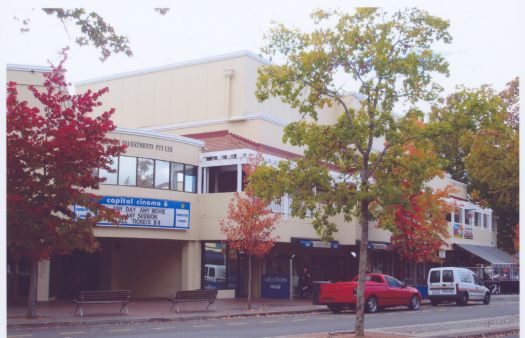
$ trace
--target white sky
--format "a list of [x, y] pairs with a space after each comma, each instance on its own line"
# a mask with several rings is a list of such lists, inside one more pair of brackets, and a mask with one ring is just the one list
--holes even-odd
[[[337, 8], [351, 10], [357, 6], [373, 5], [393, 9], [409, 6], [416, 6], [427, 10], [432, 14], [450, 20], [453, 44], [444, 46], [435, 46], [450, 62], [450, 78], [438, 78], [447, 93], [453, 91], [456, 85], [464, 84], [469, 87], [476, 87], [482, 84], [493, 84], [496, 89], [502, 89], [506, 83], [519, 74], [523, 53], [523, 24], [525, 17], [523, 1], [515, 0], [493, 2], [483, 1], [428, 0], [424, 1], [358, 1], [314, 0], [292, 1], [283, 0], [247, 1], [227, 1], [153, 1], [147, 3], [159, 7], [171, 7], [171, 11], [165, 16], [158, 15], [150, 7], [138, 6], [103, 6], [103, 1], [89, 1], [98, 7], [91, 7], [113, 25], [118, 33], [129, 36], [134, 55], [131, 59], [123, 55], [112, 56], [104, 63], [98, 60], [99, 52], [92, 47], [78, 47], [68, 35], [60, 22], [38, 10], [31, 10], [31, 6], [41, 6], [41, 2], [26, 4], [12, 1], [7, 4], [4, 26], [7, 39], [7, 48], [3, 51], [6, 63], [46, 65], [48, 59], [57, 60], [56, 51], [67, 45], [72, 48], [67, 66], [68, 77], [71, 82], [122, 72], [189, 60], [242, 50], [249, 50], [258, 54], [264, 42], [262, 36], [269, 29], [272, 19], [308, 31], [312, 26], [309, 15], [316, 8]], [[30, 33], [20, 34], [20, 25], [12, 16], [31, 18]], [[85, 5], [85, 2], [67, 1], [72, 7]], [[48, 6], [61, 6], [55, 2], [44, 3]]]

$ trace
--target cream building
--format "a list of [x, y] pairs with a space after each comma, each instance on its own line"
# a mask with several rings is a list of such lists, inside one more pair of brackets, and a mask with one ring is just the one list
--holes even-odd
[[[165, 297], [180, 289], [220, 288], [220, 297], [241, 297], [247, 294], [247, 259], [243, 254], [226, 248], [219, 224], [235, 191], [242, 191], [242, 167], [250, 156], [260, 151], [268, 163], [297, 158], [301, 153], [301, 149], [282, 143], [283, 127], [302, 116], [275, 98], [259, 103], [254, 96], [258, 67], [269, 63], [249, 51], [214, 57], [84, 81], [75, 84], [75, 90], [80, 93], [88, 89], [96, 90], [108, 86], [110, 92], [102, 97], [104, 109], [115, 108], [114, 122], [119, 128], [110, 135], [128, 145], [127, 153], [114, 161], [115, 173], [99, 172], [108, 179], [97, 193], [103, 202], [128, 214], [127, 224], [113, 225], [101, 224], [95, 228], [95, 234], [100, 240], [102, 249], [93, 255], [77, 252], [70, 256], [60, 256], [40, 264], [38, 299], [70, 298], [81, 289], [132, 289], [134, 297], [144, 298]], [[340, 215], [334, 219], [339, 229], [331, 243], [321, 242], [312, 227], [310, 218], [298, 219], [290, 215], [288, 196], [271, 204], [272, 210], [283, 215], [276, 229], [279, 242], [264, 259], [255, 261], [253, 293], [257, 296], [267, 296], [264, 276], [280, 276], [290, 279], [296, 293], [299, 270], [307, 265], [316, 280], [348, 280], [357, 273], [358, 251], [360, 229], [357, 220], [347, 224]], [[476, 251], [468, 245], [495, 250], [497, 228], [490, 209], [483, 209], [467, 201], [467, 192], [464, 184], [446, 177], [433, 179], [428, 185], [436, 189], [451, 184], [458, 188], [449, 201], [458, 208], [449, 218], [450, 237], [445, 259], [461, 260]], [[411, 269], [402, 263], [388, 250], [390, 237], [388, 232], [372, 226], [370, 230], [370, 270], [387, 273], [403, 278], [423, 278], [431, 265], [422, 263], [417, 268], [418, 277], [408, 275]], [[41, 81], [41, 75], [47, 68], [8, 65], [7, 78], [20, 83], [20, 87]], [[338, 115], [334, 107], [319, 113], [321, 123], [334, 122]], [[358, 98], [349, 95], [348, 102], [357, 106]]]

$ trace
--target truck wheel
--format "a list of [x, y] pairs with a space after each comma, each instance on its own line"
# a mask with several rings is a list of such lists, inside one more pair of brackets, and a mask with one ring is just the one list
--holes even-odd
[[331, 304], [332, 305], [327, 305], [327, 306], [330, 310], [332, 312], [337, 314], [341, 312], [342, 311], [342, 307], [341, 305], [337, 305]]
[[375, 313], [379, 311], [379, 308], [377, 298], [374, 296], [370, 296], [367, 300], [365, 306], [366, 312], [371, 313]]
[[456, 301], [456, 304], [462, 306], [463, 306], [467, 305], [468, 301], [468, 296], [466, 292], [463, 292]]
[[417, 295], [413, 295], [410, 300], [409, 307], [410, 310], [419, 310], [420, 306], [420, 300], [418, 296]]
[[490, 299], [491, 297], [489, 292], [488, 291], [485, 295], [484, 299], [483, 300], [483, 304], [488, 305], [490, 303]]

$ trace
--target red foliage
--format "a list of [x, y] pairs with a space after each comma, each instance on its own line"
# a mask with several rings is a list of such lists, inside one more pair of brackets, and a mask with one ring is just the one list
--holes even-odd
[[[115, 129], [111, 119], [113, 109], [92, 117], [94, 108], [101, 105], [98, 98], [109, 90], [105, 88], [96, 92], [88, 91], [82, 94], [72, 95], [68, 93], [63, 65], [67, 57], [64, 50], [61, 62], [48, 73], [44, 74], [45, 79], [44, 84], [45, 90], [41, 91], [30, 85], [29, 89], [38, 102], [41, 110], [35, 107], [29, 107], [27, 101], [19, 101], [17, 83], [9, 82], [7, 88], [7, 244], [9, 252], [16, 257], [26, 257], [36, 261], [47, 258], [56, 253], [68, 253], [75, 249], [94, 250], [97, 245], [92, 230], [93, 226], [102, 219], [115, 220], [119, 215], [107, 208], [100, 206], [95, 195], [88, 193], [86, 189], [97, 189], [101, 180], [96, 173], [98, 168], [110, 169], [110, 159], [121, 154], [125, 148], [116, 141], [107, 137], [107, 133]], [[77, 218], [72, 209], [72, 205], [81, 205], [89, 208], [94, 214], [83, 219]]]
[[415, 262], [436, 261], [438, 250], [446, 244], [445, 239], [449, 237], [447, 222], [445, 216], [451, 207], [442, 199], [448, 195], [448, 190], [436, 192], [426, 191], [412, 194], [408, 199], [408, 205], [400, 204], [393, 207], [394, 215], [394, 226], [391, 228], [392, 232], [391, 241], [395, 249], [404, 260]]
[[[255, 196], [253, 189], [247, 184], [244, 193], [235, 193], [229, 205], [226, 220], [220, 220], [221, 230], [226, 236], [226, 240], [232, 249], [243, 251], [248, 255], [262, 256], [269, 252], [278, 238], [273, 236], [274, 226], [280, 218], [280, 214], [274, 214], [270, 209], [267, 202]], [[250, 176], [261, 159], [259, 154], [257, 158], [252, 160], [249, 164], [244, 166], [245, 180], [249, 180]]]

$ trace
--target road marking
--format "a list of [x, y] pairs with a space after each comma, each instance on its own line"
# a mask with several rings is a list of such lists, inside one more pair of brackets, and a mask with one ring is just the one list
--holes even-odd
[[81, 334], [85, 334], [88, 332], [77, 331], [75, 332], [62, 332], [58, 334], [63, 335], [70, 335]]
[[156, 327], [151, 329], [158, 330], [162, 330], [171, 329], [175, 329], [178, 327], [173, 327], [174, 326], [170, 327]]
[[305, 321], [308, 319], [293, 319], [290, 321], [295, 322]]
[[262, 321], [263, 324], [277, 323], [280, 321]]
[[13, 335], [5, 337], [7, 338], [11, 338], [26, 337], [30, 337], [33, 335], [31, 334], [21, 334], [19, 335]]
[[206, 327], [211, 327], [215, 325], [212, 324], [205, 324], [201, 325], [198, 325], [192, 326], [193, 328]]
[[227, 325], [233, 326], [238, 325], [245, 325], [249, 323], [227, 323]]
[[110, 332], [128, 332], [134, 330], [132, 329], [114, 329], [110, 330]]
[[329, 320], [333, 318], [325, 317], [319, 317], [316, 319], [323, 320]]

